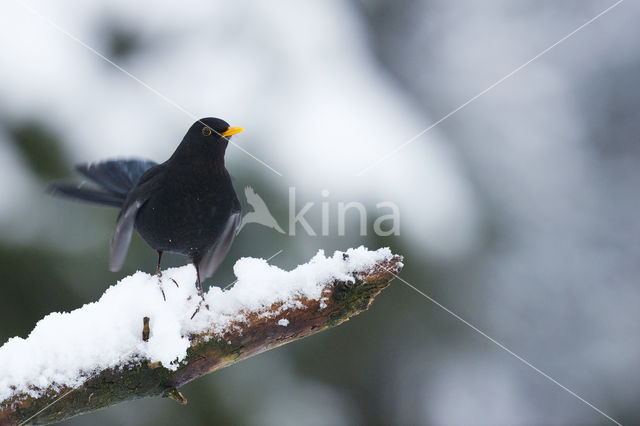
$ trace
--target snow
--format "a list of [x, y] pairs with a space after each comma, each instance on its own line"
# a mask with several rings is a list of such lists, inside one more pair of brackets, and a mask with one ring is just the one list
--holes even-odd
[[277, 324], [285, 327], [289, 325], [289, 320], [284, 318], [283, 318], [279, 320]]
[[[189, 336], [209, 331], [220, 335], [247, 321], [247, 313], [261, 313], [276, 303], [282, 303], [280, 309], [262, 316], [275, 316], [286, 309], [303, 307], [297, 299], [323, 300], [323, 288], [334, 280], [354, 282], [354, 274], [364, 272], [377, 262], [393, 256], [387, 247], [372, 252], [362, 246], [326, 257], [321, 249], [308, 263], [286, 272], [262, 259], [242, 258], [235, 263], [234, 272], [238, 279], [236, 285], [227, 291], [213, 286], [204, 296], [210, 310], [203, 308], [194, 318], [190, 319], [199, 302], [195, 285], [196, 273], [191, 265], [165, 270], [161, 279], [141, 271], [129, 276], [108, 288], [97, 302], [90, 303], [71, 312], [52, 313], [40, 320], [27, 338], [12, 337], [0, 349], [0, 402], [17, 394], [36, 396], [49, 387], [79, 386], [95, 371], [142, 361], [159, 362], [168, 369], [176, 370], [186, 355], [190, 343]], [[147, 342], [142, 341], [143, 317], [150, 317], [150, 336]], [[289, 320], [282, 318], [277, 321], [277, 325], [288, 326]], [[165, 291], [164, 301], [159, 286]]]

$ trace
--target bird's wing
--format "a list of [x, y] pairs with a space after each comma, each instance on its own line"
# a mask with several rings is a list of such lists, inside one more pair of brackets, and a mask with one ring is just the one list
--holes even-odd
[[122, 209], [118, 218], [114, 232], [112, 236], [110, 247], [110, 271], [118, 271], [122, 266], [124, 262], [132, 236], [135, 223], [136, 214], [145, 201], [136, 200], [123, 210]]
[[207, 251], [198, 265], [200, 273], [203, 279], [211, 276], [222, 262], [229, 250], [241, 223], [241, 212], [238, 210], [229, 217], [224, 230], [217, 242]]
[[110, 271], [118, 271], [123, 265], [133, 233], [137, 212], [151, 196], [154, 190], [158, 188], [162, 182], [160, 178], [163, 165], [161, 164], [153, 167], [145, 172], [139, 181], [138, 185], [130, 192], [118, 217], [110, 245]]

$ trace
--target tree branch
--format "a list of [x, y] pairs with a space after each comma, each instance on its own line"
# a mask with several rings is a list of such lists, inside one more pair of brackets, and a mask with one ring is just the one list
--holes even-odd
[[[123, 401], [152, 396], [165, 396], [183, 404], [187, 402], [177, 388], [197, 378], [252, 356], [338, 325], [367, 309], [378, 294], [386, 287], [402, 267], [401, 256], [395, 255], [388, 259], [377, 262], [372, 268], [352, 272], [355, 283], [333, 281], [323, 288], [323, 300], [296, 299], [302, 304], [282, 311], [282, 304], [275, 304], [263, 311], [246, 313], [248, 321], [238, 324], [219, 336], [210, 332], [189, 336], [190, 344], [185, 361], [174, 372], [162, 366], [159, 362], [128, 364], [93, 373], [80, 387], [50, 388], [36, 398], [22, 392], [0, 403], [0, 424], [49, 423], [61, 421], [70, 417], [113, 405]], [[140, 318], [140, 339], [149, 339], [149, 319]], [[286, 325], [277, 319], [284, 317], [290, 321]]]

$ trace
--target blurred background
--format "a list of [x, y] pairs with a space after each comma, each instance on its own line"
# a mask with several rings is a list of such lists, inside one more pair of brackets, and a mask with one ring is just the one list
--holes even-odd
[[[625, 425], [640, 422], [640, 220], [640, 49], [639, 4], [629, 1], [621, 4], [382, 162], [381, 158], [613, 4], [614, 0], [495, 0], [480, 2], [433, 0], [374, 0], [189, 2], [41, 0], [24, 3], [4, 2], [0, 9], [0, 219], [0, 342], [16, 335], [26, 337], [37, 321], [51, 311], [71, 310], [98, 298], [108, 286], [136, 270], [153, 271], [157, 255], [135, 236], [123, 271], [108, 272], [108, 243], [117, 211], [52, 198], [43, 192], [48, 181], [73, 177], [73, 164], [115, 157], [141, 157], [163, 162], [173, 151], [195, 117], [217, 116], [247, 129], [233, 141], [272, 168], [230, 145], [226, 162], [247, 212], [244, 188], [250, 185], [264, 199], [286, 234], [252, 223], [243, 228], [220, 271], [205, 284], [225, 286], [234, 280], [232, 266], [240, 256], [268, 257], [283, 249], [271, 262], [285, 269], [305, 262], [321, 248], [328, 253], [354, 246], [387, 247], [406, 257], [402, 277]], [[185, 386], [186, 408], [166, 399], [137, 400], [65, 422], [69, 425], [223, 424], [266, 425], [438, 424], [607, 424], [605, 418], [397, 280], [365, 312], [342, 326], [260, 355]], [[311, 236], [298, 224], [294, 237], [289, 226], [289, 188], [295, 188], [297, 210], [313, 202], [306, 219], [320, 235], [323, 201], [329, 206], [329, 236]], [[400, 235], [375, 236], [372, 223], [387, 210], [376, 207], [379, 202], [395, 202], [400, 212]], [[337, 204], [354, 201], [367, 205], [367, 236], [361, 236], [358, 213], [349, 213], [345, 236], [338, 236]], [[176, 107], [73, 40], [65, 31], [105, 55], [185, 110]], [[165, 266], [186, 264], [186, 258], [167, 256]]]

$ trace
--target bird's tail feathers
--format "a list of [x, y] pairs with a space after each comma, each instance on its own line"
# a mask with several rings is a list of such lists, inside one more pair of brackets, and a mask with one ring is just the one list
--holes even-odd
[[97, 163], [81, 164], [76, 166], [76, 170], [84, 176], [108, 191], [116, 194], [125, 195], [136, 185], [140, 178], [149, 168], [153, 167], [156, 163], [151, 161], [130, 159], [117, 159]]
[[47, 188], [47, 192], [53, 195], [103, 205], [117, 207], [122, 207], [125, 200], [125, 196], [104, 191], [94, 188], [88, 187], [83, 184], [77, 185], [62, 182], [50, 184]]
[[147, 170], [156, 165], [155, 162], [143, 160], [129, 160], [117, 159], [97, 163], [81, 164], [75, 167], [78, 172], [96, 184], [96, 188], [84, 184], [76, 185], [64, 182], [54, 182], [47, 188], [47, 192], [64, 197], [109, 206], [122, 207], [128, 194], [135, 186], [141, 177]]

